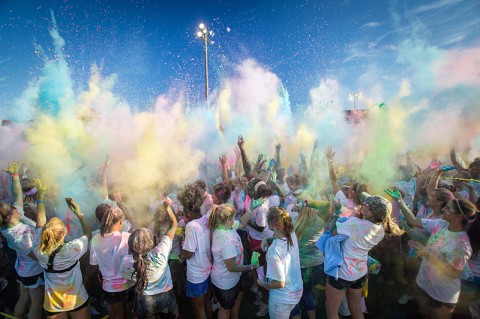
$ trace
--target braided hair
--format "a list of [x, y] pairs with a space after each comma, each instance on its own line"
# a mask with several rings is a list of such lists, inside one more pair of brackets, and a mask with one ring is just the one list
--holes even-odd
[[137, 294], [143, 294], [144, 289], [148, 284], [148, 269], [150, 262], [147, 257], [148, 253], [149, 253], [153, 246], [153, 237], [149, 230], [145, 228], [140, 228], [133, 231], [129, 238], [128, 242], [129, 248], [129, 252], [133, 255], [134, 263], [133, 265], [134, 271], [131, 276], [132, 282], [136, 277], [135, 288]]
[[283, 232], [286, 238], [288, 249], [293, 245], [293, 241], [291, 235], [294, 229], [293, 225], [293, 221], [291, 217], [288, 213], [284, 208], [276, 207], [271, 207], [268, 212], [267, 218], [268, 224], [277, 223], [282, 221], [283, 225]]

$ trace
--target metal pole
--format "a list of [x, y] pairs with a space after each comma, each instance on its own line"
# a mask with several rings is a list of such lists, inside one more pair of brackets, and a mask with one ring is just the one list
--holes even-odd
[[208, 75], [208, 36], [206, 32], [204, 35], [204, 40], [205, 58], [205, 94], [207, 105], [208, 107], [208, 96], [209, 92]]

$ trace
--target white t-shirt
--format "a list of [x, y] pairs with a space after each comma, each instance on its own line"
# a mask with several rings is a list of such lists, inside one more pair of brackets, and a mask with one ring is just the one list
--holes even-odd
[[256, 223], [258, 226], [265, 227], [262, 233], [256, 230], [247, 224], [246, 228], [247, 228], [249, 234], [253, 239], [260, 240], [264, 238], [272, 237], [274, 232], [270, 230], [268, 226], [267, 217], [269, 206], [269, 202], [267, 199], [263, 204], [255, 208], [252, 213], [250, 220]]
[[277, 207], [280, 206], [280, 197], [277, 195], [271, 195], [267, 200], [269, 204], [269, 208], [273, 207]]
[[96, 234], [92, 239], [90, 245], [90, 265], [98, 265], [103, 278], [102, 285], [103, 290], [109, 292], [115, 292], [124, 291], [133, 286], [134, 282], [125, 279], [120, 272], [120, 266], [122, 258], [128, 254], [128, 240], [131, 233], [125, 232], [120, 232], [117, 231], [106, 234], [104, 238], [100, 234]]
[[[58, 312], [69, 311], [79, 307], [87, 301], [88, 295], [83, 284], [83, 280], [79, 261], [72, 270], [60, 273], [51, 273], [45, 272], [45, 288], [44, 307], [46, 311], [53, 312]], [[79, 260], [88, 250], [88, 239], [86, 235], [68, 242], [64, 245], [54, 258], [53, 267], [54, 270], [61, 270], [69, 268]], [[34, 252], [40, 264], [44, 269], [48, 268], [47, 264], [49, 259], [48, 255], [38, 252], [38, 248], [41, 238], [42, 228], [36, 228], [33, 240]]]
[[[172, 242], [168, 236], [163, 236], [163, 237], [159, 244], [149, 252], [146, 258], [151, 261], [147, 272], [148, 284], [145, 288], [143, 294], [146, 295], [154, 295], [168, 291], [172, 289], [172, 282], [170, 270], [168, 264], [169, 256], [172, 246]], [[120, 270], [125, 279], [131, 280], [134, 272], [133, 264], [134, 266], [134, 260], [132, 255], [127, 255], [123, 257], [120, 267]], [[136, 280], [135, 275], [132, 280]]]
[[297, 304], [301, 299], [303, 291], [303, 284], [300, 265], [299, 251], [297, 238], [294, 232], [292, 232], [291, 236], [293, 244], [289, 249], [288, 244], [286, 239], [274, 239], [266, 254], [267, 266], [266, 276], [269, 280], [273, 280], [285, 282], [285, 286], [280, 289], [273, 289], [269, 290], [269, 297], [273, 301], [288, 304]]
[[33, 259], [28, 256], [33, 250], [33, 244], [32, 240], [34, 235], [34, 228], [21, 222], [12, 228], [2, 228], [1, 231], [7, 242], [8, 247], [16, 251], [17, 256], [15, 264], [15, 269], [18, 275], [22, 277], [28, 277], [37, 275], [43, 272], [43, 269], [38, 262], [39, 261]]
[[360, 213], [356, 207], [354, 202], [346, 196], [342, 190], [339, 190], [335, 195], [335, 200], [341, 203], [342, 207], [342, 213], [341, 215], [348, 218], [350, 215], [354, 214], [358, 216]]
[[[465, 231], [457, 232], [452, 232], [448, 230], [449, 223], [442, 219], [430, 220], [426, 219], [422, 219], [422, 225], [424, 229], [431, 233], [426, 246], [427, 251], [453, 268], [462, 271], [465, 265], [472, 254], [472, 250], [468, 236]], [[438, 301], [446, 303], [457, 303], [460, 292], [460, 284], [461, 282], [459, 278], [452, 278], [438, 271], [440, 270], [425, 258], [423, 258], [416, 279], [418, 286], [424, 290], [429, 296]]]
[[343, 254], [343, 260], [342, 265], [339, 269], [339, 278], [349, 281], [357, 280], [367, 274], [368, 270], [367, 262], [368, 256], [368, 252], [384, 238], [385, 233], [382, 225], [372, 223], [371, 221], [351, 216], [348, 220], [342, 223], [338, 222], [336, 224], [338, 234], [347, 236], [348, 238], [340, 244]]
[[243, 265], [244, 253], [244, 249], [240, 238], [236, 231], [239, 225], [239, 221], [235, 221], [233, 227], [230, 229], [227, 228], [223, 229], [215, 229], [212, 238], [212, 245], [213, 265], [211, 273], [211, 282], [217, 287], [223, 290], [227, 290], [232, 288], [237, 284], [241, 277], [242, 273], [240, 272], [229, 272], [224, 261], [228, 259], [235, 258], [235, 263], [239, 265]]
[[210, 237], [210, 230], [208, 224], [208, 219], [207, 215], [191, 221], [186, 225], [185, 234], [185, 239], [183, 245], [184, 250], [194, 253], [192, 257], [187, 260], [187, 280], [192, 283], [197, 284], [204, 282], [209, 277], [211, 269], [211, 260]]

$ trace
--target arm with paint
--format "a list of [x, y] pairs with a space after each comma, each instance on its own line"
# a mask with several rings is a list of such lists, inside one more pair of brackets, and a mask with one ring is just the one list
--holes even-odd
[[83, 234], [84, 235], [90, 240], [92, 236], [92, 233], [90, 227], [81, 211], [81, 209], [78, 203], [77, 203], [72, 199], [69, 205], [68, 206], [72, 212], [76, 215], [80, 222]]
[[306, 160], [306, 158], [304, 154], [300, 152], [299, 154], [300, 160], [299, 172], [301, 176], [308, 176], [308, 166]]
[[166, 237], [167, 236], [173, 241], [177, 227], [177, 220], [175, 215], [171, 207], [172, 200], [170, 198], [166, 197], [164, 201], [164, 205], [170, 218], [171, 222], [171, 226], [166, 233]]
[[3, 171], [11, 175], [12, 179], [12, 191], [14, 199], [14, 202], [18, 204], [19, 206], [23, 207], [23, 196], [22, 189], [18, 172], [19, 166], [20, 168], [20, 163], [18, 162], [12, 162], [8, 164], [8, 169]]
[[438, 188], [438, 184], [440, 177], [442, 173], [442, 170], [437, 169], [431, 176], [426, 188], [427, 196], [430, 196], [434, 190]]
[[103, 199], [108, 198], [109, 193], [108, 186], [108, 168], [110, 164], [109, 157], [107, 154], [103, 168], [102, 173], [102, 185]]
[[335, 170], [333, 162], [333, 160], [335, 153], [332, 148], [331, 146], [328, 146], [324, 152], [325, 155], [328, 161], [328, 164], [329, 174], [332, 190], [334, 195], [341, 190], [340, 189], [339, 183], [338, 181]]
[[240, 149], [237, 146], [235, 149], [236, 160], [235, 163], [235, 171], [234, 169], [235, 175], [236, 177], [240, 177], [243, 173], [243, 168], [242, 157]]
[[410, 226], [419, 228], [423, 228], [421, 218], [417, 218], [409, 209], [405, 203], [403, 201], [400, 192], [396, 188], [393, 190], [386, 189], [385, 192], [395, 200], [398, 202], [401, 211], [407, 222]]
[[281, 158], [280, 153], [281, 149], [281, 145], [279, 142], [275, 147], [275, 165], [274, 170], [276, 171], [282, 167], [281, 164]]
[[8, 193], [8, 189], [7, 176], [6, 174], [2, 174], [2, 195], [1, 199], [3, 200], [7, 199], [9, 194]]
[[242, 135], [239, 135], [237, 143], [241, 153], [243, 168], [246, 176], [248, 180], [251, 180], [254, 176], [253, 171], [252, 173], [252, 168], [247, 156], [244, 144], [244, 140]]
[[319, 141], [315, 140], [311, 155], [310, 160], [310, 168], [313, 172], [317, 172], [316, 171], [319, 166], [320, 161], [319, 157], [318, 146], [318, 142]]
[[47, 189], [47, 185], [41, 183], [40, 179], [35, 179], [34, 181], [36, 189], [37, 189], [37, 211], [36, 213], [37, 217], [36, 224], [36, 228], [42, 228], [46, 223], [46, 214], [44, 201], [44, 197], [46, 193]]

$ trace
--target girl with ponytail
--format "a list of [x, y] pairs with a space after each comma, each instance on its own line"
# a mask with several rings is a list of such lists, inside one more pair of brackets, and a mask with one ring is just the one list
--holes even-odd
[[213, 265], [210, 277], [212, 282], [215, 294], [220, 304], [220, 309], [218, 315], [218, 319], [238, 318], [240, 306], [243, 294], [243, 289], [242, 272], [253, 270], [255, 267], [251, 265], [243, 265], [244, 254], [243, 253], [244, 249], [240, 237], [236, 231], [236, 229], [244, 227], [250, 218], [251, 214], [248, 210], [239, 220], [235, 220], [235, 208], [229, 204], [213, 205], [208, 222], [211, 234], [211, 248], [213, 259]]
[[271, 319], [288, 319], [292, 310], [302, 297], [303, 289], [303, 285], [300, 266], [300, 262], [298, 242], [295, 232], [293, 230], [293, 224], [292, 219], [284, 208], [274, 207], [269, 209], [267, 217], [269, 228], [274, 232], [274, 238], [266, 254], [267, 266], [266, 275], [264, 279], [259, 278], [256, 283], [269, 291], [268, 311]]
[[158, 245], [154, 248], [153, 236], [149, 230], [145, 228], [141, 228], [133, 231], [128, 240], [129, 254], [123, 257], [120, 267], [121, 274], [124, 278], [135, 282], [135, 291], [136, 295], [135, 310], [138, 319], [156, 317], [175, 319], [176, 313], [176, 302], [174, 293], [172, 289], [172, 282], [170, 270], [168, 265], [169, 255], [172, 248], [172, 243], [177, 227], [177, 221], [171, 206], [171, 200], [167, 197], [163, 203], [166, 208], [171, 221], [171, 225], [167, 232], [161, 239]]
[[117, 318], [122, 319], [127, 318], [131, 311], [133, 305], [134, 295], [133, 282], [124, 278], [120, 272], [120, 265], [123, 257], [128, 254], [128, 241], [130, 233], [122, 231], [125, 219], [125, 215], [121, 209], [117, 207], [114, 208], [108, 207], [102, 216], [100, 227], [100, 232], [92, 238], [90, 246], [90, 264], [99, 270], [102, 276], [102, 287], [105, 300], [107, 304], [107, 311], [110, 318]]
[[[43, 200], [37, 200], [37, 227], [33, 241], [37, 248], [34, 252], [40, 264], [44, 269], [45, 283], [44, 308], [48, 318], [66, 318], [69, 316], [74, 319], [90, 318], [89, 296], [83, 284], [83, 279], [81, 270], [79, 260], [88, 250], [88, 243], [91, 236], [90, 228], [77, 203], [71, 199], [67, 201], [69, 209], [76, 215], [80, 222], [84, 235], [65, 244], [64, 240], [68, 230], [61, 219], [55, 217], [46, 222], [46, 215]], [[37, 189], [40, 194], [44, 194], [47, 188], [37, 180]]]

